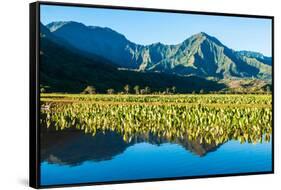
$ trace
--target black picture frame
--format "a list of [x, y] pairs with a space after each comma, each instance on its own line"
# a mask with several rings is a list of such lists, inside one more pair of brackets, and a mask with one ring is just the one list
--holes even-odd
[[[29, 78], [30, 76], [29, 87], [29, 183], [30, 187], [37, 188], [66, 187], [91, 185], [114, 184], [144, 182], [175, 180], [179, 180], [199, 178], [228, 177], [233, 176], [255, 175], [264, 174], [274, 174], [274, 16], [255, 15], [226, 13], [179, 10], [163, 9], [151, 8], [133, 7], [119, 6], [99, 5], [87, 4], [54, 2], [40, 1], [40, 2], [29, 3], [29, 16], [30, 14], [29, 25], [30, 65]], [[183, 177], [158, 178], [152, 179], [128, 180], [101, 182], [85, 183], [69, 184], [40, 186], [40, 118], [40, 88], [39, 84], [40, 50], [39, 51], [40, 43], [40, 5], [45, 5], [68, 6], [78, 7], [101, 8], [123, 10], [145, 11], [154, 12], [177, 13], [182, 13], [200, 15], [232, 16], [233, 17], [258, 18], [271, 19], [272, 43], [272, 104], [272, 155], [272, 170], [265, 172], [251, 172], [235, 174], [228, 174], [206, 175], [189, 177], [181, 176]]]

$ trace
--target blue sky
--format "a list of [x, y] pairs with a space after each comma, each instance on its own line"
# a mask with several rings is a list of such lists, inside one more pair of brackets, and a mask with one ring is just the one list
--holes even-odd
[[140, 44], [147, 45], [152, 43], [161, 42], [165, 44], [177, 44], [194, 34], [201, 32], [205, 32], [219, 39], [225, 45], [235, 50], [248, 50], [260, 52], [267, 56], [271, 56], [271, 19], [249, 18], [202, 15], [187, 14], [154, 12], [121, 10], [102, 9], [79, 7], [60, 6], [48, 5], [41, 5], [41, 22], [46, 25], [47, 24], [54, 21], [75, 21], [94, 26], [108, 27], [126, 36], [126, 38], [133, 42]]

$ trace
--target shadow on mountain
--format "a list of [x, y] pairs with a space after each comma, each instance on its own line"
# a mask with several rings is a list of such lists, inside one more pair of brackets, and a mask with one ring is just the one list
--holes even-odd
[[186, 39], [182, 42], [175, 45], [169, 45], [160, 43], [156, 43], [148, 45], [137, 44], [129, 40], [122, 34], [107, 27], [91, 26], [87, 26], [82, 23], [72, 22], [63, 22], [59, 21], [50, 23], [44, 27], [41, 23], [41, 34], [46, 33], [46, 37], [53, 40], [53, 42], [59, 42], [63, 40], [67, 45], [64, 47], [70, 47], [80, 51], [106, 58], [115, 66], [128, 69], [132, 69], [145, 72], [150, 71], [186, 76], [191, 75], [195, 75], [202, 78], [209, 77], [214, 77], [219, 79], [232, 78], [246, 78], [267, 79], [271, 79], [271, 72], [272, 58], [257, 52], [245, 51], [235, 51], [221, 43], [218, 39], [203, 32], [197, 33]]
[[164, 73], [146, 72], [140, 72], [125, 70], [119, 70], [110, 64], [110, 62], [97, 56], [86, 57], [78, 53], [78, 54], [58, 44], [57, 44], [46, 38], [42, 38], [41, 43], [40, 83], [43, 86], [47, 86], [47, 92], [56, 92], [79, 93], [83, 91], [87, 85], [94, 85], [98, 93], [106, 93], [107, 89], [112, 88], [120, 92], [126, 84], [133, 86], [138, 85], [142, 87], [149, 86], [152, 91], [163, 91], [168, 87], [175, 86], [178, 93], [185, 93], [198, 92], [203, 89], [205, 92], [212, 91], [216, 91], [224, 89], [226, 86], [217, 82], [194, 76], [183, 77], [176, 75]]

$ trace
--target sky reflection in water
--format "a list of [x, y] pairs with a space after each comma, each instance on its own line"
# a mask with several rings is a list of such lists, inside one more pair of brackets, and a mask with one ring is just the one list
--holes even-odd
[[134, 137], [130, 143], [124, 142], [122, 136], [112, 132], [102, 133], [98, 133], [96, 136], [86, 135], [78, 131], [63, 131], [44, 134], [41, 145], [41, 156], [42, 160], [41, 165], [41, 185], [47, 185], [66, 184], [126, 180], [173, 177], [238, 173], [271, 171], [272, 166], [271, 147], [271, 141], [255, 144], [246, 143], [241, 144], [237, 141], [231, 140], [223, 144], [217, 145], [213, 144], [207, 145], [195, 141], [191, 142], [184, 140], [176, 141], [172, 142], [166, 139], [160, 139], [152, 135], [147, 135]]

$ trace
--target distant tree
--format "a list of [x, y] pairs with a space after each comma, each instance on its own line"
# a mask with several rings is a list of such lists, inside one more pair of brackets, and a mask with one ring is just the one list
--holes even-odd
[[140, 92], [140, 87], [138, 85], [134, 86], [134, 88], [135, 94], [139, 94]]
[[87, 86], [82, 93], [83, 94], [96, 94], [96, 90], [95, 87], [91, 86]]
[[146, 94], [150, 94], [150, 89], [147, 85], [144, 89]]
[[145, 89], [141, 89], [140, 92], [140, 94], [145, 94]]
[[176, 87], [174, 85], [172, 88], [172, 91], [175, 95], [176, 91]]
[[43, 93], [47, 92], [46, 91], [45, 88], [41, 87], [43, 88], [40, 88], [40, 92]]
[[108, 89], [107, 92], [109, 94], [114, 94], [115, 90], [114, 92], [114, 89], [110, 88], [112, 89]]
[[124, 90], [126, 94], [128, 94], [130, 90], [130, 86], [128, 84], [124, 86]]
[[170, 89], [168, 88], [167, 87], [165, 93], [168, 94], [170, 93]]

